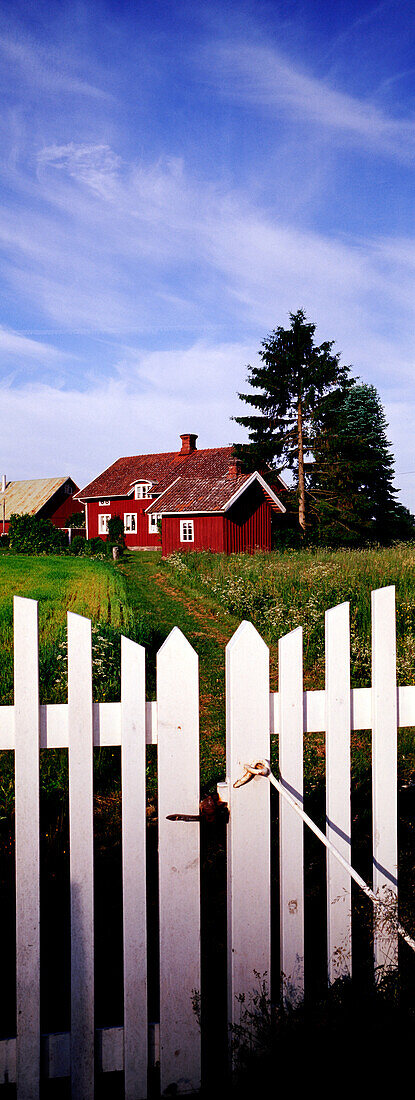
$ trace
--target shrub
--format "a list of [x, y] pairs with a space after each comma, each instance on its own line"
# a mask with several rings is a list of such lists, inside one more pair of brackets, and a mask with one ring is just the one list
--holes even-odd
[[77, 535], [72, 538], [70, 549], [72, 554], [77, 555], [84, 553], [86, 541], [84, 537], [79, 535]]
[[8, 548], [10, 544], [10, 539], [9, 534], [5, 533], [1, 535], [0, 536], [0, 550]]
[[68, 517], [65, 525], [69, 528], [85, 528], [85, 511], [81, 512], [75, 512]]
[[117, 546], [121, 549], [125, 548], [124, 527], [123, 521], [119, 515], [113, 515], [108, 522], [108, 536], [107, 543], [110, 547]]
[[98, 536], [92, 538], [83, 540], [84, 546], [83, 553], [94, 556], [99, 555], [103, 558], [106, 554], [106, 545], [100, 537]]
[[66, 532], [55, 527], [48, 519], [28, 514], [13, 514], [10, 518], [9, 535], [10, 545], [14, 552], [23, 553], [50, 553], [59, 552], [66, 549], [68, 545]]

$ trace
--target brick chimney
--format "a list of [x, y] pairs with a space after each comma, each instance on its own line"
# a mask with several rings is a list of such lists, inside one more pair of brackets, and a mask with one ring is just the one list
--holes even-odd
[[182, 455], [188, 455], [196, 450], [196, 441], [198, 437], [196, 434], [182, 434], [180, 437], [182, 441], [182, 445], [180, 453]]
[[227, 477], [231, 480], [235, 481], [240, 475], [242, 471], [241, 463], [239, 459], [235, 457], [231, 457], [229, 464], [227, 473]]

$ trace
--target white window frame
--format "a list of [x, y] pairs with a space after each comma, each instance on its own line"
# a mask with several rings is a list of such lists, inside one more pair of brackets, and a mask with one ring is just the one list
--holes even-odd
[[110, 500], [106, 500], [102, 499], [103, 500], [99, 500], [99, 506], [110, 506]]
[[137, 513], [124, 513], [124, 533], [135, 534], [137, 533]]
[[194, 519], [188, 520], [180, 520], [180, 542], [194, 542]]
[[158, 524], [160, 520], [161, 522], [162, 517], [161, 513], [150, 513], [148, 517], [149, 521], [149, 533], [156, 534], [158, 533]]
[[150, 496], [151, 483], [143, 481], [135, 484], [134, 495], [135, 499], [148, 499]]
[[108, 522], [111, 518], [111, 514], [99, 513], [98, 516], [98, 534], [102, 535], [103, 534], [108, 534]]

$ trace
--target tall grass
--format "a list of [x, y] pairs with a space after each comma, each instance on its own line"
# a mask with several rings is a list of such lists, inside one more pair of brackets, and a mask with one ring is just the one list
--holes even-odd
[[[39, 687], [41, 703], [67, 702], [67, 647], [66, 616], [68, 610], [92, 619], [92, 674], [94, 699], [100, 702], [120, 699], [120, 638], [122, 633], [141, 643], [152, 643], [152, 629], [145, 616], [132, 607], [129, 601], [125, 579], [109, 562], [49, 555], [40, 557], [6, 554], [0, 560], [0, 705], [13, 704], [13, 595], [24, 596], [39, 601]], [[60, 797], [67, 791], [67, 753], [63, 750], [49, 750], [41, 754], [40, 782], [45, 797]], [[3, 752], [1, 756], [0, 781], [0, 817], [9, 818], [13, 806], [14, 792], [14, 766], [13, 753]], [[101, 749], [94, 757], [95, 777], [101, 786], [118, 784], [116, 754]]]
[[415, 682], [415, 545], [405, 543], [389, 548], [332, 551], [322, 549], [233, 555], [229, 557], [208, 552], [200, 553], [173, 554], [168, 560], [168, 568], [184, 583], [204, 588], [229, 614], [252, 620], [270, 644], [297, 626], [303, 626], [306, 688], [324, 687], [324, 614], [326, 609], [346, 601], [350, 602], [351, 630], [351, 670], [353, 687], [370, 685], [371, 665], [370, 641], [371, 631], [371, 590], [392, 584], [396, 585], [398, 682], [403, 683]]

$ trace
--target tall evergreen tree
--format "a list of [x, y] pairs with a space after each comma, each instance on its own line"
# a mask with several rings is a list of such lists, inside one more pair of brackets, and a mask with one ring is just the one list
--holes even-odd
[[334, 395], [322, 406], [319, 421], [315, 426], [313, 445], [314, 464], [311, 468], [309, 485], [315, 521], [321, 540], [348, 542], [360, 542], [364, 539], [384, 541], [400, 537], [414, 537], [413, 517], [396, 500], [396, 491], [394, 487], [394, 460], [387, 437], [387, 425], [379, 394], [373, 385], [355, 384], [342, 395]]
[[246, 445], [234, 444], [235, 451], [247, 468], [270, 466], [277, 470], [289, 467], [296, 476], [298, 491], [298, 515], [300, 527], [306, 530], [306, 467], [305, 458], [312, 445], [315, 419], [324, 400], [330, 395], [338, 395], [350, 385], [349, 367], [340, 365], [340, 355], [332, 352], [334, 341], [327, 341], [318, 346], [314, 344], [315, 324], [307, 322], [305, 312], [301, 309], [290, 314], [291, 328], [278, 327], [262, 342], [258, 357], [263, 361], [261, 366], [248, 366], [248, 381], [255, 393], [239, 394], [240, 399], [259, 412], [232, 418], [239, 424], [247, 428], [250, 442]]

